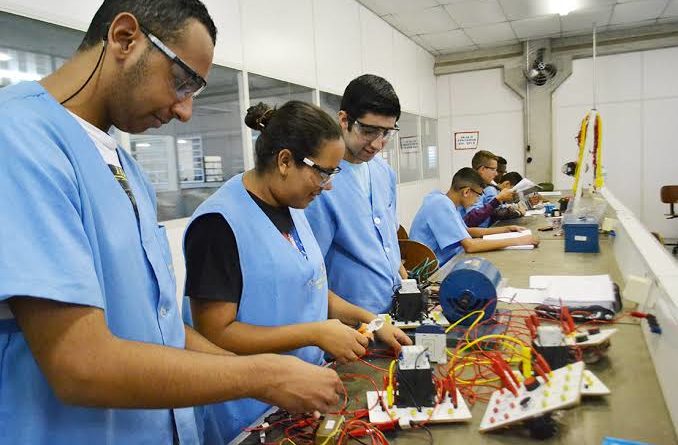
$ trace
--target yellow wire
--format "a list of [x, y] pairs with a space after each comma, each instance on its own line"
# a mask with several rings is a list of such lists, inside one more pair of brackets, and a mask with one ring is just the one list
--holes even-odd
[[480, 314], [472, 324], [467, 331], [467, 334], [475, 324], [476, 324], [484, 317], [485, 313], [485, 312], [481, 310], [477, 310], [469, 313], [452, 324], [445, 330], [445, 334], [446, 333], [453, 329], [463, 321], [469, 318], [475, 314]]
[[337, 422], [338, 424], [337, 426], [329, 436], [323, 441], [321, 445], [327, 445], [328, 441], [337, 435], [343, 426], [343, 422]]
[[393, 377], [394, 369], [396, 364], [396, 360], [393, 360], [390, 365], [389, 368], [389, 386], [392, 387], [393, 385]]

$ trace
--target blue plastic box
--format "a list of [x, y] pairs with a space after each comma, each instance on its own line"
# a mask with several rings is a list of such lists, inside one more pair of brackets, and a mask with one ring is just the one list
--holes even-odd
[[651, 445], [644, 442], [631, 441], [629, 440], [621, 439], [610, 437], [605, 437], [601, 445]]
[[567, 214], [563, 217], [562, 225], [565, 238], [565, 252], [592, 253], [599, 253], [599, 225], [597, 219], [592, 217], [578, 216]]

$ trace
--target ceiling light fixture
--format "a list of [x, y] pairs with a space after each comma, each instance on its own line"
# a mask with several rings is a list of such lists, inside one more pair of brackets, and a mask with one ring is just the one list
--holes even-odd
[[571, 12], [578, 9], [578, 0], [550, 0], [550, 7], [551, 13], [556, 13], [562, 16], [568, 15]]
[[5, 62], [11, 60], [12, 60], [12, 58], [8, 53], [0, 52], [0, 62]]

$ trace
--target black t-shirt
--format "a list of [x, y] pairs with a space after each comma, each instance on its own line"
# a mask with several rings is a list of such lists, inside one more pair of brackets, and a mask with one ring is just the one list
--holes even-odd
[[[186, 273], [186, 294], [193, 298], [239, 303], [241, 298], [243, 282], [237, 243], [233, 231], [228, 223], [220, 213], [210, 213], [201, 216], [192, 223], [185, 240], [185, 251], [187, 268]], [[250, 196], [268, 217], [283, 235], [291, 234], [294, 224], [288, 207], [274, 207], [263, 201], [248, 191]]]

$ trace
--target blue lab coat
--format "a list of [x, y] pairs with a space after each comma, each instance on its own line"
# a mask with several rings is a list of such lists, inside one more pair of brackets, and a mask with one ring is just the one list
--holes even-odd
[[[371, 199], [361, 189], [354, 175], [343, 171], [333, 179], [333, 190], [316, 198], [306, 210], [306, 215], [323, 253], [328, 273], [329, 288], [345, 300], [375, 313], [384, 313], [390, 310], [395, 287], [400, 285], [399, 269], [401, 262], [397, 237], [396, 188], [395, 174], [383, 158], [378, 156], [368, 163], [370, 178]], [[346, 160], [339, 165], [345, 170], [350, 168]]]
[[440, 267], [463, 250], [461, 241], [470, 237], [465, 224], [459, 212], [454, 204], [446, 195], [439, 191], [434, 191], [425, 196], [422, 205], [416, 214], [412, 223], [410, 233], [410, 239], [420, 242], [428, 246], [436, 254]]
[[101, 308], [112, 335], [125, 339], [183, 348], [185, 344], [185, 330], [178, 311], [170, 251], [164, 228], [157, 223], [155, 195], [151, 185], [130, 155], [118, 148], [118, 154], [137, 202], [139, 215], [137, 220], [129, 198], [115, 179], [88, 135], [67, 111], [38, 82], [28, 82], [0, 89], [0, 234], [0, 312], [3, 318], [0, 324], [0, 444], [172, 444], [172, 414], [182, 444], [198, 443], [198, 437], [193, 409], [100, 409], [66, 405], [57, 398], [31, 353], [23, 334], [8, 308], [7, 300], [15, 296], [33, 296], [60, 302]]
[[[225, 218], [235, 235], [243, 278], [243, 289], [236, 317], [239, 322], [262, 326], [278, 326], [327, 320], [328, 314], [328, 292], [326, 271], [320, 250], [302, 210], [289, 208], [299, 238], [305, 250], [305, 255], [294, 247], [280, 232], [246, 191], [241, 174], [232, 178], [197, 208], [189, 225], [199, 216], [211, 213], [219, 213]], [[206, 436], [205, 443], [211, 443], [209, 427], [212, 417], [218, 426], [221, 438], [227, 443], [271, 407], [267, 404], [253, 399], [243, 399], [208, 406], [204, 409]], [[317, 347], [309, 346], [290, 352], [308, 363], [323, 364], [323, 351]]]

